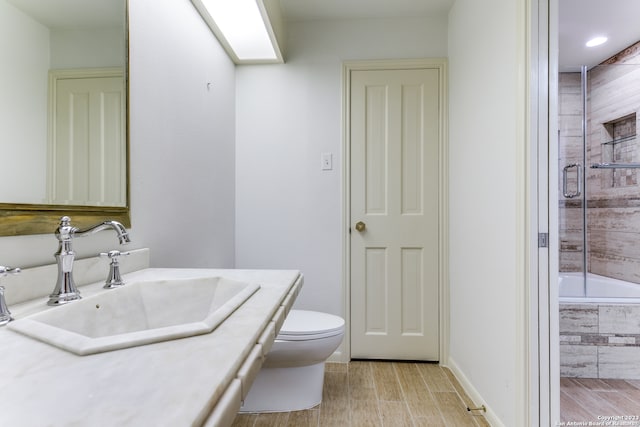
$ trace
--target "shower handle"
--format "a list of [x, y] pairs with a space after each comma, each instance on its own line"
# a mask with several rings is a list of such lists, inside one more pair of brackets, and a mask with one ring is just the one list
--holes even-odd
[[[563, 196], [566, 198], [571, 198], [580, 197], [582, 190], [582, 168], [580, 164], [575, 163], [567, 165], [563, 168]], [[575, 192], [568, 192], [568, 173], [571, 168], [576, 168], [576, 173], [577, 183]]]

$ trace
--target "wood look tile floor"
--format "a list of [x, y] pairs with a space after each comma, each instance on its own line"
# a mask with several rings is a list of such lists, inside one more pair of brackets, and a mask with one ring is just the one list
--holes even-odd
[[561, 378], [561, 394], [560, 399], [561, 421], [566, 423], [571, 422], [592, 422], [603, 421], [602, 417], [616, 416], [625, 417], [629, 424], [612, 424], [620, 425], [640, 426], [640, 403], [640, 380], [596, 379], [568, 378]]
[[428, 363], [369, 361], [353, 361], [347, 364], [326, 363], [322, 404], [309, 410], [284, 413], [262, 414], [240, 414], [236, 418], [232, 427], [282, 427], [333, 426], [337, 427], [394, 426], [410, 427], [437, 426], [483, 427], [489, 425], [481, 414], [469, 412], [465, 409], [471, 402], [449, 370], [436, 364]]

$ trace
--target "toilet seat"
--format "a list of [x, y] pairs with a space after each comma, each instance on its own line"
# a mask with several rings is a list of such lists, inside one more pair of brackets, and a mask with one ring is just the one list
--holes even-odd
[[344, 333], [344, 321], [341, 317], [325, 313], [302, 310], [291, 310], [285, 320], [277, 337], [278, 340], [287, 341], [299, 341], [321, 339], [336, 336]]

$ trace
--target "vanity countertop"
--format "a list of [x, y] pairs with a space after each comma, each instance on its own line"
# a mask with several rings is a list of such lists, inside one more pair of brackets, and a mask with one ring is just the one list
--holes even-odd
[[[300, 275], [298, 271], [280, 270], [155, 269], [150, 268], [122, 275], [125, 281], [150, 280], [160, 276], [169, 279], [193, 278], [213, 275], [260, 284], [260, 289], [212, 332], [208, 334], [85, 356], [76, 355], [4, 328], [0, 328], [0, 346], [2, 353], [0, 360], [0, 425], [26, 427], [65, 426], [166, 426], [177, 427], [203, 424], [227, 388]], [[47, 309], [45, 297], [9, 307], [16, 319]], [[86, 297], [103, 291], [101, 282], [81, 287], [82, 295]]]

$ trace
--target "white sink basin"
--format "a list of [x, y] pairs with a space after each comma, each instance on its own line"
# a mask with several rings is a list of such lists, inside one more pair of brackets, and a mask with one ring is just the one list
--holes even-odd
[[45, 311], [10, 323], [9, 328], [52, 345], [79, 355], [86, 355], [208, 333], [212, 331], [257, 290], [259, 285], [235, 281], [219, 277], [205, 278], [143, 281], [128, 284], [123, 287]]

